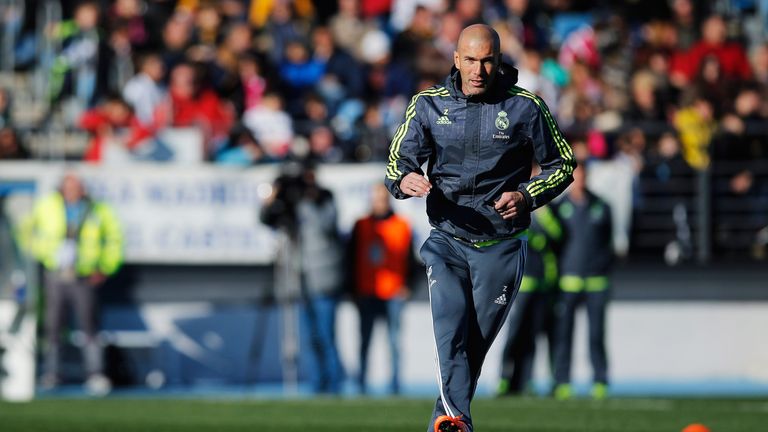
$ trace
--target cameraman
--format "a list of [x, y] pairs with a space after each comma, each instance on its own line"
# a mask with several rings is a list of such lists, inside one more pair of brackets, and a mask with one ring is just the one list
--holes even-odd
[[279, 301], [304, 300], [306, 307], [306, 315], [316, 362], [317, 377], [314, 382], [315, 390], [321, 393], [340, 393], [343, 379], [343, 371], [336, 346], [335, 330], [336, 310], [343, 280], [342, 262], [343, 252], [337, 229], [337, 212], [332, 193], [317, 184], [315, 168], [310, 162], [301, 162], [290, 161], [283, 166], [281, 174], [273, 184], [273, 193], [265, 202], [260, 215], [263, 223], [279, 230], [282, 239], [278, 248], [275, 277], [276, 297]]

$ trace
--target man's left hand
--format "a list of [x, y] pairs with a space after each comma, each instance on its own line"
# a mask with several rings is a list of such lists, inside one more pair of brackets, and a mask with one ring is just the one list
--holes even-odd
[[494, 209], [506, 220], [514, 219], [515, 218], [527, 211], [527, 204], [524, 195], [518, 191], [514, 191], [510, 192], [505, 192], [495, 202]]

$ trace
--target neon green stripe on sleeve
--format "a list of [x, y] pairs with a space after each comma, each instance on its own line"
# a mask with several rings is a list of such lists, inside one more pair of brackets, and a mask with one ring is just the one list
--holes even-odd
[[405, 112], [405, 120], [398, 128], [390, 145], [390, 149], [389, 160], [387, 166], [386, 174], [389, 179], [395, 180], [403, 174], [397, 167], [397, 162], [400, 158], [400, 148], [404, 138], [407, 133], [410, 122], [416, 115], [416, 104], [419, 97], [424, 96], [438, 96], [445, 97], [449, 96], [448, 90], [443, 87], [430, 89], [420, 92], [413, 96]]
[[573, 160], [573, 155], [572, 150], [560, 132], [554, 119], [543, 101], [537, 96], [519, 87], [514, 86], [510, 91], [511, 94], [525, 97], [532, 100], [542, 112], [546, 122], [560, 155], [566, 162], [564, 165], [553, 173], [545, 180], [541, 179], [535, 181], [529, 184], [526, 189], [533, 198], [549, 188], [556, 187], [564, 181], [573, 171], [573, 164], [567, 162]]

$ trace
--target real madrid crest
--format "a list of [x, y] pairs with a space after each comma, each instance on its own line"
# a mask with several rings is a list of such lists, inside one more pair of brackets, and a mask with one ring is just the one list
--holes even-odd
[[499, 112], [497, 117], [495, 121], [495, 125], [498, 130], [506, 130], [509, 126], [510, 125], [509, 120], [507, 117], [507, 113], [503, 110]]

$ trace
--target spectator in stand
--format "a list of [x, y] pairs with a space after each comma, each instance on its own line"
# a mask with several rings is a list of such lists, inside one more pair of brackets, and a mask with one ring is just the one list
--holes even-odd
[[244, 111], [255, 108], [261, 104], [265, 92], [267, 88], [267, 81], [262, 72], [262, 67], [258, 58], [252, 55], [245, 55], [239, 58], [238, 65], [238, 69], [240, 84], [243, 93], [242, 95]]
[[502, 42], [502, 56], [511, 61], [516, 63], [522, 60], [524, 48], [521, 41], [514, 32], [514, 30], [504, 21], [496, 21], [493, 25], [494, 29], [498, 32]]
[[567, 135], [586, 136], [595, 131], [595, 119], [600, 110], [597, 104], [587, 98], [581, 97], [575, 99], [572, 106], [569, 106], [567, 97], [573, 96], [573, 93], [566, 93], [560, 105], [560, 116], [562, 119], [563, 130]]
[[329, 26], [334, 39], [338, 45], [359, 60], [362, 59], [360, 43], [365, 33], [372, 29], [373, 24], [364, 22], [360, 17], [360, 2], [357, 0], [338, 0], [338, 13], [330, 19]]
[[735, 91], [736, 83], [725, 79], [723, 75], [723, 67], [717, 57], [710, 55], [701, 60], [700, 69], [697, 73], [693, 82], [688, 88], [710, 101], [715, 109], [715, 117], [720, 117], [724, 107], [730, 103], [735, 95]]
[[415, 266], [412, 239], [412, 231], [407, 220], [395, 213], [392, 208], [388, 191], [383, 184], [376, 184], [372, 190], [370, 214], [359, 220], [354, 225], [348, 247], [348, 267], [352, 273], [351, 282], [360, 318], [360, 341], [358, 382], [361, 393], [367, 393], [368, 354], [374, 324], [377, 318], [385, 318], [388, 330], [391, 376], [389, 387], [390, 394], [398, 394], [400, 390], [400, 326], [402, 312], [409, 294], [408, 285], [409, 278]]
[[[647, 178], [653, 178], [659, 182], [666, 183], [677, 177], [690, 174], [691, 169], [682, 156], [680, 143], [678, 138], [674, 132], [665, 132], [658, 140], [655, 146], [649, 151], [642, 175]], [[673, 188], [672, 193], [676, 193]]]
[[0, 88], [0, 128], [3, 127], [12, 125], [12, 120], [11, 116], [12, 112], [11, 97], [10, 91], [4, 88]]
[[678, 45], [680, 49], [687, 50], [694, 45], [699, 38], [699, 26], [700, 22], [697, 16], [696, 6], [692, 0], [671, 0], [672, 22], [678, 35]]
[[325, 64], [318, 59], [311, 56], [309, 49], [303, 41], [299, 40], [292, 40], [287, 43], [285, 50], [284, 57], [280, 65], [280, 76], [283, 82], [283, 93], [286, 98], [286, 107], [288, 112], [293, 115], [299, 115], [301, 111], [301, 103], [306, 94], [310, 90], [320, 81], [325, 71]]
[[227, 28], [235, 24], [246, 23], [250, 28], [250, 24], [247, 23], [247, 3], [239, 0], [221, 0], [217, 2], [222, 21], [222, 27]]
[[577, 30], [570, 32], [567, 37], [559, 48], [558, 59], [559, 63], [567, 69], [573, 71], [575, 65], [579, 64], [587, 68], [591, 72], [599, 70], [601, 66], [601, 54], [599, 50], [596, 32], [591, 26], [583, 26]]
[[224, 165], [244, 167], [270, 161], [270, 159], [258, 141], [249, 129], [241, 125], [237, 125], [232, 130], [227, 142], [214, 158], [217, 164]]
[[416, 55], [423, 45], [431, 45], [434, 39], [436, 24], [435, 16], [432, 10], [424, 6], [418, 5], [407, 28], [397, 34], [392, 43], [392, 55], [394, 60], [402, 60], [415, 68], [417, 60]]
[[483, 23], [483, 4], [482, 0], [456, 0], [454, 4], [454, 9], [462, 21], [464, 27], [474, 24]]
[[221, 17], [214, 3], [206, 3], [200, 3], [191, 15], [194, 21], [193, 34], [193, 47], [197, 52], [191, 55], [195, 56], [194, 60], [199, 61], [211, 60], [215, 54], [216, 47], [219, 41], [221, 25]]
[[109, 60], [107, 48], [102, 30], [99, 26], [100, 16], [99, 5], [97, 1], [84, 1], [76, 6], [73, 19], [59, 23], [53, 31], [53, 37], [61, 43], [62, 48], [56, 57], [50, 71], [49, 90], [49, 95], [52, 100], [59, 100], [66, 95], [72, 95], [79, 104], [79, 108], [93, 107], [106, 91], [107, 87]]
[[210, 159], [222, 142], [226, 139], [234, 119], [233, 110], [220, 99], [212, 89], [203, 87], [198, 69], [190, 63], [183, 63], [178, 65], [171, 71], [168, 95], [155, 111], [154, 126], [158, 129], [166, 128], [197, 127], [203, 135], [203, 151], [206, 159]]
[[330, 30], [326, 27], [316, 27], [312, 34], [314, 50], [314, 59], [324, 65], [323, 72], [325, 76], [332, 75], [336, 80], [344, 89], [344, 97], [349, 98], [358, 98], [362, 96], [364, 84], [361, 66], [350, 54], [343, 49], [338, 47]]
[[221, 98], [231, 101], [238, 116], [241, 116], [245, 109], [245, 103], [239, 67], [241, 59], [249, 55], [252, 45], [252, 33], [250, 27], [243, 23], [235, 23], [224, 31], [224, 40], [217, 48], [214, 59], [208, 63], [209, 76], [214, 89]]
[[754, 81], [764, 88], [768, 85], [768, 43], [763, 43], [755, 48], [750, 58], [752, 69], [754, 73]]
[[688, 96], [690, 102], [683, 104], [684, 107], [675, 113], [673, 123], [681, 139], [683, 150], [683, 155], [687, 163], [692, 167], [698, 170], [704, 170], [709, 164], [710, 160], [708, 148], [717, 125], [715, 117], [715, 109], [710, 101], [702, 96], [696, 94]]
[[83, 156], [84, 161], [95, 163], [105, 162], [110, 163], [126, 162], [133, 158], [132, 153], [140, 147], [146, 146], [148, 151], [154, 145], [149, 142], [152, 135], [151, 131], [140, 123], [129, 104], [119, 96], [114, 95], [108, 97], [102, 104], [84, 113], [80, 119], [79, 126], [91, 135], [90, 143]]
[[504, 0], [496, 3], [496, 7], [490, 10], [491, 14], [490, 21], [503, 21], [511, 33], [522, 46], [540, 52], [548, 47], [548, 35], [546, 29], [542, 27], [542, 17], [537, 5], [527, 0]]
[[[261, 32], [262, 38], [261, 44], [264, 51], [268, 53], [270, 61], [275, 65], [280, 65], [283, 60], [289, 42], [303, 39], [308, 37], [308, 31], [304, 22], [295, 17], [290, 1], [286, 0], [275, 0], [273, 3], [273, 8], [270, 13], [270, 17], [266, 22]], [[257, 3], [271, 3], [269, 2], [254, 2]]]
[[645, 160], [644, 156], [646, 149], [646, 137], [643, 131], [639, 128], [632, 128], [618, 136], [616, 142], [616, 152], [614, 159], [618, 166], [623, 166], [623, 171], [631, 174], [632, 178], [632, 207], [640, 207], [642, 198], [640, 188], [639, 179], [640, 175], [644, 168]]
[[253, 134], [257, 140], [263, 147], [268, 156], [275, 159], [283, 159], [288, 155], [294, 136], [294, 131], [291, 117], [284, 111], [282, 98], [276, 93], [268, 92], [263, 95], [261, 104], [246, 111], [243, 117], [243, 123]]
[[650, 59], [653, 54], [660, 54], [664, 59], [666, 63], [672, 62], [672, 57], [676, 56], [681, 51], [677, 30], [671, 22], [667, 21], [655, 19], [641, 26], [640, 33], [641, 37], [640, 44], [636, 49], [632, 56], [633, 68], [638, 69], [642, 69], [650, 66], [653, 70]]
[[453, 54], [456, 46], [456, 42], [463, 27], [460, 17], [454, 12], [445, 12], [439, 20], [439, 24], [438, 31], [433, 41], [434, 46], [443, 55], [443, 61], [452, 66]]
[[167, 96], [167, 92], [162, 83], [165, 73], [164, 65], [161, 56], [156, 53], [149, 53], [140, 57], [138, 61], [138, 68], [139, 72], [130, 79], [126, 84], [122, 92], [123, 98], [132, 106], [138, 120], [145, 125], [152, 125], [154, 114], [158, 106]]
[[344, 157], [342, 149], [338, 146], [337, 139], [333, 131], [330, 127], [320, 125], [314, 127], [310, 132], [308, 138], [309, 142], [310, 156], [314, 161], [325, 163], [340, 163]]
[[319, 126], [331, 126], [331, 122], [329, 109], [325, 102], [319, 94], [313, 92], [308, 94], [304, 99], [303, 109], [301, 114], [295, 117], [294, 129], [298, 135], [309, 136], [312, 130]]
[[541, 97], [550, 108], [553, 115], [557, 115], [556, 111], [558, 99], [558, 90], [555, 84], [542, 74], [542, 59], [541, 55], [536, 49], [526, 48], [523, 53], [523, 57], [520, 60], [518, 70], [518, 83], [517, 85]]
[[17, 131], [9, 126], [4, 127], [0, 127], [0, 160], [24, 160], [29, 159], [30, 155], [28, 151], [22, 142]]
[[172, 70], [178, 65], [187, 61], [186, 56], [186, 52], [191, 44], [192, 27], [190, 18], [180, 13], [175, 13], [164, 25], [162, 33], [163, 48], [161, 51], [166, 72]]
[[360, 44], [363, 48], [367, 82], [366, 98], [381, 96], [388, 98], [399, 96], [405, 98], [410, 96], [415, 88], [416, 78], [407, 63], [401, 60], [393, 60], [391, 56], [390, 41], [386, 34], [378, 29], [365, 34]]
[[561, 91], [557, 113], [566, 134], [584, 134], [592, 128], [594, 117], [600, 110], [603, 95], [600, 83], [590, 68], [585, 63], [575, 62], [570, 69], [570, 83]]
[[723, 79], [730, 81], [747, 80], [752, 78], [752, 71], [744, 49], [739, 43], [727, 41], [727, 27], [722, 15], [711, 15], [702, 25], [702, 38], [692, 46], [684, 58], [685, 61], [678, 63], [672, 73], [684, 78], [680, 82], [687, 84], [693, 82], [698, 71], [702, 70], [702, 64], [708, 57], [712, 56], [717, 59], [722, 70]]
[[[742, 166], [748, 165], [750, 161], [765, 159], [768, 155], [768, 151], [765, 145], [765, 119], [760, 112], [762, 100], [756, 88], [746, 87], [739, 92], [735, 99], [732, 110], [725, 115], [720, 123], [719, 129], [713, 137], [711, 146], [713, 165], [720, 163], [726, 164], [735, 162]], [[730, 177], [728, 189], [730, 193], [737, 197], [748, 197], [755, 202], [760, 202], [766, 200], [764, 187], [761, 183], [762, 179], [749, 168], [742, 168], [734, 171]], [[752, 213], [759, 212], [759, 207], [750, 209]], [[716, 191], [719, 186], [715, 185]], [[749, 203], [750, 207], [755, 204]]]
[[353, 147], [352, 156], [352, 160], [360, 162], [365, 162], [372, 161], [383, 162], [387, 160], [390, 137], [385, 126], [380, 106], [378, 102], [370, 102], [366, 106], [363, 116], [359, 119], [357, 127], [357, 145]]
[[667, 119], [666, 108], [661, 100], [657, 96], [656, 78], [654, 74], [647, 70], [642, 70], [635, 73], [632, 78], [630, 85], [630, 100], [629, 107], [624, 114], [624, 120], [632, 125], [649, 128], [655, 128], [661, 123], [666, 123]]
[[361, 11], [364, 18], [369, 19], [381, 19], [386, 20], [392, 12], [393, 0], [361, 0]]
[[108, 68], [109, 77], [108, 84], [108, 89], [122, 89], [135, 72], [133, 61], [133, 47], [131, 46], [129, 28], [126, 26], [120, 26], [111, 29], [108, 39], [109, 48], [112, 55]]
[[118, 28], [124, 28], [127, 34], [127, 38], [132, 50], [141, 50], [148, 47], [149, 39], [149, 31], [143, 15], [143, 3], [139, 0], [116, 0], [108, 13], [109, 27], [113, 29]]

